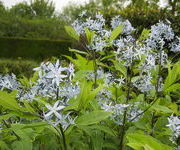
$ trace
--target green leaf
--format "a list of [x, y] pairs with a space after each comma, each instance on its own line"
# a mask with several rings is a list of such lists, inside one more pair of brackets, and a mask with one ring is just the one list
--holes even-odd
[[28, 126], [28, 124], [11, 124], [11, 128], [8, 128], [13, 131], [19, 136], [21, 140], [32, 141], [36, 140], [35, 139], [39, 134], [37, 129], [41, 129], [47, 127], [45, 126], [40, 125], [38, 126], [33, 125], [31, 126], [32, 127]]
[[105, 133], [106, 133], [112, 136], [116, 136], [117, 134], [117, 132], [107, 126], [99, 125], [94, 125], [90, 128], [97, 129], [98, 129]]
[[180, 83], [175, 83], [177, 84], [174, 84], [170, 86], [165, 90], [168, 92], [173, 92], [179, 90], [180, 90]]
[[104, 57], [99, 60], [102, 61], [103, 61], [109, 58], [111, 58], [115, 56], [114, 52], [113, 54], [107, 55]]
[[34, 123], [24, 125], [23, 129], [27, 128], [31, 128], [44, 127], [48, 127], [50, 125], [46, 122], [32, 122]]
[[84, 54], [86, 55], [89, 54], [83, 51], [78, 50], [69, 48], [69, 51], [81, 54]]
[[84, 80], [81, 81], [81, 86], [80, 84], [81, 89], [80, 87], [81, 91], [79, 95], [78, 95], [76, 99], [77, 99], [78, 103], [78, 108], [79, 110], [84, 109], [87, 107], [90, 102], [94, 99], [97, 94], [104, 86], [105, 85], [100, 85], [95, 89], [91, 88], [93, 87], [93, 82], [90, 82], [89, 80], [89, 82], [84, 79]]
[[10, 149], [7, 144], [3, 141], [0, 141], [0, 150], [10, 150]]
[[28, 112], [16, 111], [12, 111], [10, 112], [16, 116], [28, 119], [39, 119], [39, 115]]
[[112, 41], [116, 39], [121, 32], [122, 34], [123, 28], [123, 26], [121, 25], [119, 26], [118, 26], [115, 28], [113, 30], [110, 36], [110, 39], [108, 40]]
[[121, 63], [116, 61], [113, 61], [114, 65], [116, 70], [120, 71], [126, 78], [127, 75], [127, 70], [125, 66]]
[[73, 27], [69, 26], [65, 26], [65, 28], [66, 32], [70, 35], [69, 36], [78, 41], [79, 41], [79, 36], [76, 31], [75, 31]]
[[35, 113], [35, 111], [34, 110], [28, 102], [29, 101], [23, 101], [24, 104], [27, 111], [31, 113]]
[[14, 115], [10, 113], [11, 114], [1, 115], [0, 118], [0, 122], [2, 120], [6, 120], [13, 116], [14, 116]]
[[139, 38], [137, 39], [140, 41], [147, 39], [149, 36], [150, 30], [148, 29], [143, 29], [143, 30]]
[[156, 111], [157, 112], [167, 114], [172, 113], [174, 112], [170, 109], [168, 107], [156, 104], [155, 104], [149, 109], [152, 109]]
[[90, 31], [87, 27], [85, 30], [86, 37], [89, 44], [91, 43], [94, 35], [94, 32]]
[[4, 108], [12, 110], [24, 110], [24, 108], [19, 106], [15, 98], [17, 93], [16, 91], [12, 92], [13, 93], [8, 93], [4, 91], [0, 91], [0, 106], [1, 104]]
[[[171, 67], [169, 65], [168, 71], [168, 75], [165, 81], [164, 86], [165, 87], [163, 87], [165, 91], [168, 91], [173, 89], [169, 87], [174, 84], [179, 80], [180, 80], [180, 61], [178, 62], [177, 63], [173, 65], [173, 69], [169, 68]], [[176, 89], [179, 88], [179, 84], [177, 84], [176, 87]]]
[[80, 56], [82, 55], [76, 54], [76, 58], [78, 59], [73, 59], [73, 58], [69, 56], [64, 56], [67, 58], [80, 70], [83, 71], [81, 70], [85, 71], [94, 70], [93, 60], [92, 62], [92, 60], [88, 60], [84, 57]]
[[142, 149], [147, 150], [173, 150], [173, 148], [169, 146], [162, 143], [156, 139], [148, 135], [137, 133], [130, 133], [126, 135], [128, 141], [127, 145], [134, 149], [135, 150], [144, 150]]
[[88, 95], [92, 88], [92, 82], [87, 82], [85, 79], [81, 81], [81, 83], [80, 87], [81, 91], [77, 97], [78, 105], [78, 109], [80, 109], [80, 110], [86, 107], [85, 104], [88, 98]]
[[33, 147], [31, 142], [29, 141], [15, 141], [12, 145], [13, 150], [32, 150], [32, 146]]
[[111, 114], [111, 112], [99, 110], [100, 111], [94, 111], [87, 114], [85, 114], [79, 117], [78, 118], [76, 121], [77, 125], [89, 125], [98, 123], [103, 120], [104, 120], [110, 116]]
[[178, 115], [179, 114], [180, 116], [180, 111], [178, 109], [178, 105], [175, 103], [170, 103], [168, 106], [174, 113]]

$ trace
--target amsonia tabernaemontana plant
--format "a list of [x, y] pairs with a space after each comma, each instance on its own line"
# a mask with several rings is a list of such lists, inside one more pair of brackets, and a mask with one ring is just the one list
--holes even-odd
[[180, 37], [176, 36], [168, 21], [164, 22], [160, 21], [149, 29], [144, 29], [142, 33], [138, 38], [136, 35], [136, 30], [128, 20], [124, 20], [119, 16], [113, 17], [109, 24], [100, 13], [92, 17], [86, 17], [86, 12], [82, 12], [77, 20], [70, 26], [65, 26], [66, 31], [75, 41], [80, 43], [82, 49], [68, 49], [75, 54], [73, 57], [65, 56], [66, 63], [61, 60], [42, 62], [40, 66], [34, 69], [35, 72], [33, 77], [29, 79], [25, 78], [16, 78], [15, 74], [9, 75], [0, 75], [0, 149], [5, 150], [111, 150], [178, 150], [180, 142], [180, 113], [179, 109], [180, 99], [180, 63], [179, 59], [180, 49]]

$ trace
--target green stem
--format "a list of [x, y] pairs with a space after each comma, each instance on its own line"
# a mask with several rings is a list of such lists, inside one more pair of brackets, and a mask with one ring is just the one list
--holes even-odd
[[93, 50], [93, 58], [94, 72], [94, 88], [97, 88], [97, 66], [95, 53]]
[[[123, 121], [121, 129], [120, 140], [120, 150], [123, 150], [124, 148], [124, 143], [123, 145], [124, 139], [124, 138], [126, 131], [126, 127], [127, 113], [127, 109], [126, 107], [123, 115]], [[126, 84], [128, 89], [127, 90], [126, 103], [127, 105], [130, 99], [130, 90], [131, 76], [131, 72], [130, 73], [129, 78], [129, 80], [127, 75], [127, 77]], [[132, 70], [128, 70], [130, 71]]]
[[147, 107], [144, 111], [140, 113], [130, 120], [130, 122], [134, 121], [136, 118], [143, 114], [151, 108], [155, 103], [158, 99], [158, 97], [155, 97], [154, 102], [153, 100], [149, 107]]
[[67, 147], [65, 135], [61, 124], [60, 125], [60, 129], [63, 141], [64, 150], [67, 150]]
[[118, 91], [117, 87], [115, 87], [115, 91], [116, 101], [117, 103], [118, 97]]
[[153, 136], [154, 134], [154, 128], [155, 118], [154, 120], [155, 116], [155, 113], [153, 111], [152, 115], [151, 124], [151, 131], [150, 135]]
[[[13, 134], [16, 136], [17, 140], [19, 140], [20, 142], [21, 139], [13, 130], [12, 133]], [[5, 120], [2, 120], [4, 124], [7, 128], [11, 128], [11, 126], [7, 124]]]
[[123, 150], [124, 146], [123, 141], [124, 141], [124, 137], [126, 130], [125, 132], [126, 124], [127, 110], [125, 110], [123, 118], [123, 124], [121, 128], [120, 142], [120, 150]]
[[[156, 86], [156, 96], [158, 100], [159, 97], [159, 91], [160, 85], [161, 71], [162, 61], [161, 63], [162, 55], [162, 48], [159, 52], [160, 60], [159, 58], [159, 63], [158, 68], [159, 66], [158, 70], [158, 74]], [[153, 111], [151, 123], [151, 129], [152, 127], [151, 132], [152, 137], [154, 133], [154, 124], [156, 123], [155, 118], [156, 117], [154, 112]]]
[[[59, 146], [60, 144], [61, 146], [61, 142], [60, 137], [62, 136], [61, 132], [58, 128], [53, 126], [54, 128], [58, 133], [57, 138]], [[60, 147], [59, 150], [62, 150], [64, 148]]]

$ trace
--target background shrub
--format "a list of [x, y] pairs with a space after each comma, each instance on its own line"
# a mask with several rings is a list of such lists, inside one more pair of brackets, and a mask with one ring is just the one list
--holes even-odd
[[71, 45], [71, 42], [66, 40], [62, 41], [57, 41], [36, 39], [32, 39], [14, 38], [0, 38], [0, 52], [1, 50], [0, 57], [3, 58], [16, 58], [21, 57], [25, 59], [32, 59], [36, 60], [41, 61], [45, 59], [49, 58], [52, 56], [57, 56], [57, 57], [63, 54], [65, 55], [69, 55], [70, 54], [68, 50], [68, 49]]
[[6, 73], [10, 74], [13, 73], [18, 76], [24, 76], [28, 77], [28, 78], [32, 76], [34, 72], [33, 73], [33, 68], [37, 67], [38, 66], [38, 62], [31, 60], [25, 60], [19, 59], [15, 60], [11, 59], [0, 59], [0, 74], [8, 74]]

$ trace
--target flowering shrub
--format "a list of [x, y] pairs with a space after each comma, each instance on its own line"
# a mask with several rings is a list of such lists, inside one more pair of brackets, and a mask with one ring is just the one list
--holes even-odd
[[[98, 14], [92, 18], [86, 18], [86, 14], [84, 11], [77, 20], [70, 26], [65, 27], [69, 35], [77, 41], [81, 41], [85, 51], [71, 49], [69, 50], [75, 53], [76, 58], [65, 56], [72, 62], [68, 65], [63, 65], [60, 60], [53, 62], [44, 62], [38, 67], [34, 69], [35, 73], [33, 77], [29, 80], [25, 78], [16, 79], [15, 75], [10, 75], [0, 76], [0, 96], [1, 114], [0, 118], [1, 126], [1, 140], [0, 149], [14, 149], [32, 150], [40, 149], [44, 150], [48, 149], [79, 150], [101, 150], [133, 149], [138, 150], [142, 149], [149, 150], [169, 150], [178, 149], [180, 134], [179, 102], [180, 78], [180, 67], [179, 56], [180, 46], [179, 37], [176, 37], [169, 23], [160, 22], [152, 26], [150, 30], [144, 30], [139, 38], [135, 36], [135, 29], [128, 20], [124, 20], [118, 16], [112, 19], [111, 24], [107, 25], [105, 20], [102, 15]], [[174, 54], [169, 56], [169, 52]]]

